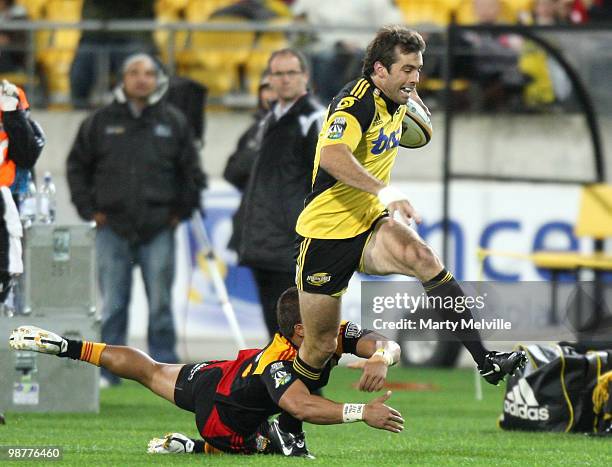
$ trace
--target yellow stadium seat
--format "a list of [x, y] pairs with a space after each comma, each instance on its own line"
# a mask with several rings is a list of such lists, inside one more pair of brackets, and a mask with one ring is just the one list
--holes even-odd
[[[51, 106], [58, 107], [63, 107], [68, 105], [70, 98], [70, 68], [77, 50], [81, 34], [80, 29], [58, 29], [56, 30], [40, 30], [36, 36], [36, 54], [37, 60], [44, 72], [48, 85], [48, 92]], [[79, 22], [82, 16], [83, 0], [46, 0], [40, 20], [66, 22]]]
[[[156, 20], [161, 24], [176, 22], [184, 20], [184, 11], [188, 4], [189, 0], [156, 0], [154, 7]], [[154, 40], [161, 55], [162, 60], [165, 64], [169, 62], [168, 52], [169, 48], [169, 41], [171, 36], [171, 32], [162, 28], [158, 28], [153, 34]], [[187, 38], [187, 31], [176, 31], [174, 35], [173, 51], [184, 49]]]
[[[248, 90], [252, 95], [256, 95], [262, 73], [266, 69], [269, 57], [273, 51], [288, 47], [288, 41], [283, 32], [263, 32], [258, 35], [256, 40], [246, 62], [246, 68], [248, 83]], [[274, 24], [283, 24], [287, 20], [277, 20]]]
[[[252, 49], [255, 36], [254, 31], [193, 31], [189, 36], [185, 49], [178, 51], [176, 56], [177, 68], [180, 74], [201, 82], [207, 86], [212, 96], [218, 96], [226, 93], [237, 86], [239, 76], [238, 67], [245, 64]], [[241, 18], [224, 17], [208, 21], [212, 24], [233, 23], [245, 21]]]
[[[517, 23], [519, 12], [528, 10], [532, 0], [500, 0], [501, 6], [501, 12], [499, 20], [500, 23], [511, 24]], [[447, 0], [451, 6], [450, 5], [450, 10], [455, 12], [456, 16], [456, 23], [465, 25], [474, 24], [478, 23], [474, 8], [474, 0]]]
[[21, 5], [26, 9], [27, 13], [29, 19], [34, 20], [39, 20], [43, 17], [47, 0], [20, 0], [17, 2]]
[[410, 25], [427, 24], [434, 24], [442, 26], [448, 24], [450, 17], [450, 11], [452, 4], [447, 0], [396, 0], [396, 4], [398, 8], [402, 13], [405, 22]]

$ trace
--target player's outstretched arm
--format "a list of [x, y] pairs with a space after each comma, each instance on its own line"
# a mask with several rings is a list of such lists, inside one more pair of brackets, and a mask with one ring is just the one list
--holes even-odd
[[361, 368], [363, 372], [358, 385], [359, 390], [369, 392], [378, 391], [383, 388], [387, 374], [387, 368], [397, 363], [400, 358], [401, 349], [398, 343], [391, 340], [387, 340], [384, 336], [374, 332], [370, 332], [360, 337], [356, 345], [356, 355], [367, 359], [348, 366], [355, 368]]
[[396, 213], [408, 223], [413, 220], [417, 223], [421, 223], [421, 218], [408, 200], [406, 195], [399, 190], [382, 182], [370, 174], [357, 160], [353, 155], [348, 145], [340, 143], [321, 148], [320, 166], [336, 179], [343, 183], [352, 187], [369, 193], [378, 197], [381, 203], [388, 209], [391, 219], [395, 219]]
[[402, 431], [404, 421], [399, 412], [385, 404], [391, 395], [390, 391], [366, 404], [342, 404], [311, 394], [306, 387], [300, 380], [295, 380], [280, 399], [278, 405], [297, 419], [320, 425], [335, 424], [363, 421], [371, 427], [398, 433]]

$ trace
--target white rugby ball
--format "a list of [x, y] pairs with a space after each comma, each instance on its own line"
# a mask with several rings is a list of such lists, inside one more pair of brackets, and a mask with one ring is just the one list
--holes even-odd
[[424, 108], [410, 97], [406, 105], [407, 109], [402, 122], [402, 135], [399, 143], [401, 147], [412, 148], [419, 148], [428, 144], [432, 137], [433, 129], [431, 121]]

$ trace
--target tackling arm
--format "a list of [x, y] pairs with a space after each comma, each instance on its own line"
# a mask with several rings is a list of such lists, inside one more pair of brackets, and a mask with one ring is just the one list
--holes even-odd
[[383, 404], [391, 395], [390, 391], [366, 404], [342, 404], [311, 394], [303, 383], [299, 380], [295, 380], [287, 389], [278, 402], [279, 407], [297, 419], [320, 425], [336, 424], [360, 421], [364, 421], [371, 427], [398, 433], [402, 431], [404, 421], [398, 411]]
[[399, 361], [401, 350], [399, 344], [377, 333], [373, 332], [369, 332], [363, 334], [357, 341], [355, 355], [368, 359], [349, 366], [356, 368], [362, 368], [363, 372], [358, 385], [359, 390], [370, 392], [382, 390], [386, 379], [388, 367], [394, 365]]

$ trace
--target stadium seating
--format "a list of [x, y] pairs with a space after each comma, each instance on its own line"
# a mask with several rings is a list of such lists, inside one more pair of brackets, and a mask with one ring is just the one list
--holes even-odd
[[[475, 24], [477, 21], [474, 9], [474, 0], [395, 0], [396, 4], [402, 13], [406, 22], [411, 25], [426, 24], [434, 24], [440, 26], [444, 26], [449, 23], [452, 15], [454, 15], [458, 24]], [[505, 23], [515, 23], [519, 13], [530, 9], [533, 0], [500, 0], [501, 6], [501, 16], [500, 20]]]
[[[268, 58], [271, 52], [287, 45], [284, 33], [276, 32], [257, 33], [253, 31], [177, 31], [173, 49], [178, 74], [191, 78], [207, 86], [211, 96], [217, 97], [242, 87], [240, 70], [245, 71], [246, 89], [255, 96], [261, 74], [266, 67]], [[207, 22], [211, 24], [234, 23], [246, 22], [244, 18], [227, 16], [210, 18], [214, 12], [236, 2], [238, 0], [157, 0], [155, 5], [156, 19], [163, 23], [183, 20], [190, 23], [199, 24]], [[168, 63], [168, 43], [170, 35], [167, 31], [157, 31], [154, 36], [164, 62]], [[282, 3], [269, 0], [265, 5], [280, 16], [286, 15], [288, 11]]]
[[[43, 72], [46, 80], [50, 106], [57, 108], [66, 107], [70, 99], [70, 68], [78, 47], [81, 34], [79, 29], [59, 29], [55, 30], [40, 30], [36, 35], [36, 59]], [[23, 0], [22, 4], [26, 7], [29, 17], [34, 20], [65, 22], [79, 22], [82, 16], [83, 0]]]
[[[288, 45], [284, 32], [263, 32], [258, 34], [254, 43], [253, 48], [246, 61], [246, 72], [248, 83], [248, 90], [252, 95], [256, 95], [262, 73], [266, 69], [268, 60], [271, 53], [275, 50], [287, 47]], [[277, 20], [276, 24], [283, 24], [287, 20]]]

